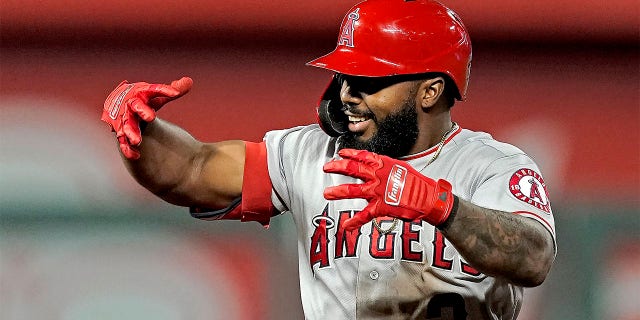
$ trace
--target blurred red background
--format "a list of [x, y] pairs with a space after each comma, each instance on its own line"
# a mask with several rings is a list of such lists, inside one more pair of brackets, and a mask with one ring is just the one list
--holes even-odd
[[[207, 140], [236, 138], [258, 140], [266, 130], [308, 123], [314, 120], [313, 108], [329, 76], [327, 72], [306, 67], [303, 63], [331, 50], [342, 14], [354, 3], [350, 1], [255, 1], [237, 2], [188, 0], [157, 3], [148, 1], [50, 1], [11, 1], [2, 4], [2, 95], [46, 95], [75, 102], [89, 113], [97, 114], [103, 98], [114, 85], [124, 78], [133, 81], [168, 82], [183, 75], [194, 77], [195, 87], [189, 97], [162, 111], [162, 115], [185, 126], [198, 137]], [[624, 0], [603, 2], [593, 1], [489, 1], [479, 2], [454, 0], [447, 3], [461, 14], [469, 29], [475, 46], [468, 100], [456, 107], [455, 118], [462, 126], [493, 133], [497, 138], [518, 144], [537, 159], [550, 177], [551, 195], [590, 198], [603, 194], [619, 201], [635, 200], [640, 188], [640, 128], [637, 2]]]
[[[133, 207], [158, 202], [129, 179], [118, 159], [110, 134], [99, 118], [105, 96], [122, 80], [168, 83], [186, 74], [195, 80], [192, 92], [164, 108], [159, 115], [186, 128], [199, 139], [211, 141], [226, 139], [260, 140], [265, 131], [315, 122], [314, 107], [331, 74], [305, 66], [306, 62], [333, 49], [342, 16], [356, 1], [209, 1], [193, 0], [171, 1], [27, 1], [4, 0], [0, 6], [0, 119], [3, 130], [2, 153], [5, 187], [4, 203], [16, 203], [15, 190], [34, 190], [43, 176], [28, 180], [11, 168], [48, 165], [64, 155], [78, 153], [72, 161], [59, 160], [60, 167], [46, 172], [79, 170], [79, 161], [94, 165], [105, 177], [110, 190], [128, 190], [133, 193]], [[490, 132], [497, 139], [517, 144], [540, 164], [555, 208], [583, 208], [556, 213], [557, 221], [576, 219], [578, 215], [606, 217], [620, 207], [637, 219], [640, 195], [640, 78], [638, 2], [626, 0], [598, 1], [486, 1], [452, 0], [445, 3], [461, 15], [471, 34], [474, 52], [468, 99], [454, 107], [454, 119], [465, 128]], [[32, 140], [57, 145], [53, 154], [43, 154], [33, 150], [21, 151], [25, 144], [35, 146]], [[91, 182], [83, 182], [77, 192], [93, 199], [105, 186], [91, 188]], [[62, 141], [54, 138], [67, 130], [73, 138]], [[40, 196], [28, 194], [23, 197], [29, 201]], [[104, 197], [105, 203], [116, 203], [115, 198]], [[636, 237], [625, 241], [637, 245]], [[287, 285], [297, 285], [295, 277]], [[96, 179], [92, 172], [83, 175]]]

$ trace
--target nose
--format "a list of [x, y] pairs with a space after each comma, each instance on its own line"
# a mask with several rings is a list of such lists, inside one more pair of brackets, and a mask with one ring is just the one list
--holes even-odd
[[362, 101], [362, 97], [360, 93], [352, 89], [348, 83], [347, 80], [343, 80], [341, 86], [340, 94], [340, 98], [343, 104], [356, 105], [361, 103]]

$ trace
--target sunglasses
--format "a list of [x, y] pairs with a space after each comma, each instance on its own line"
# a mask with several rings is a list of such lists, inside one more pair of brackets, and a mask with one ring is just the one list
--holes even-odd
[[425, 79], [425, 74], [396, 75], [392, 76], [372, 77], [358, 76], [348, 75], [340, 73], [335, 73], [334, 78], [339, 82], [337, 83], [342, 84], [346, 81], [350, 88], [355, 92], [360, 92], [368, 94], [372, 94], [390, 86], [401, 82]]

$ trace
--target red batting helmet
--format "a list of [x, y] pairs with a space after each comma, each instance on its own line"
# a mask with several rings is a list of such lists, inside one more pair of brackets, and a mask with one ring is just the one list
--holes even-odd
[[[429, 0], [366, 0], [352, 7], [342, 21], [336, 48], [328, 54], [307, 63], [307, 65], [328, 69], [338, 73], [356, 76], [377, 77], [437, 72], [447, 74], [455, 84], [457, 91], [457, 99], [463, 100], [466, 95], [472, 53], [470, 40], [466, 29], [457, 14], [437, 1]], [[318, 109], [318, 115], [321, 126], [329, 135], [337, 136], [346, 131], [339, 98], [340, 85], [333, 78], [321, 99]]]
[[457, 14], [437, 1], [427, 0], [366, 0], [352, 7], [342, 22], [336, 48], [330, 53], [306, 64], [349, 75], [375, 77], [433, 72], [440, 72], [448, 75], [457, 87], [460, 101], [465, 98], [471, 61], [471, 43], [466, 29]]

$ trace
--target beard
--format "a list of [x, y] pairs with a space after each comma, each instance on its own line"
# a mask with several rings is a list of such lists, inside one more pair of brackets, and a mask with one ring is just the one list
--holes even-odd
[[363, 141], [359, 139], [359, 134], [348, 131], [342, 135], [339, 144], [339, 149], [349, 148], [354, 149], [365, 150], [394, 158], [396, 158], [407, 155], [416, 142], [418, 135], [418, 116], [414, 105], [408, 98], [403, 104], [401, 109], [394, 113], [390, 113], [384, 120], [378, 122], [376, 118], [372, 117], [377, 126], [377, 131], [369, 140]]

